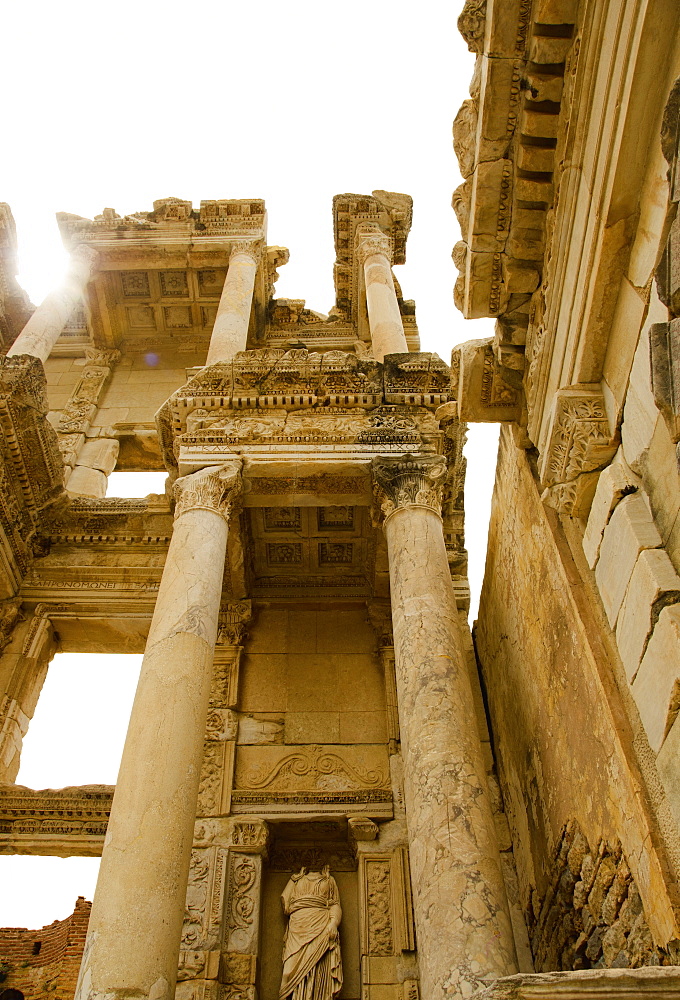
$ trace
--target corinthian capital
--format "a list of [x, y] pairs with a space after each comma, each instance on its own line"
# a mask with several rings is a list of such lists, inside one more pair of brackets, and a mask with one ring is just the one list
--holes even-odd
[[72, 264], [83, 266], [91, 273], [96, 269], [100, 255], [97, 250], [85, 244], [79, 244], [71, 251], [70, 258]]
[[443, 456], [428, 455], [422, 456], [403, 455], [374, 458], [372, 465], [372, 471], [375, 490], [383, 513], [387, 517], [399, 508], [411, 506], [423, 506], [434, 510], [437, 514], [441, 514], [442, 493], [447, 471], [446, 461]]
[[236, 255], [248, 255], [256, 265], [258, 263], [262, 253], [262, 241], [258, 239], [243, 238], [235, 241], [230, 244], [230, 260]]
[[241, 491], [241, 461], [220, 466], [207, 468], [181, 478], [176, 481], [173, 488], [175, 503], [175, 518], [179, 518], [186, 512], [197, 509], [205, 509], [217, 514], [228, 520], [232, 509]]
[[392, 259], [392, 240], [377, 228], [372, 228], [363, 231], [359, 229], [356, 236], [356, 253], [359, 263], [363, 266], [369, 256], [379, 254], [384, 256], [391, 265]]

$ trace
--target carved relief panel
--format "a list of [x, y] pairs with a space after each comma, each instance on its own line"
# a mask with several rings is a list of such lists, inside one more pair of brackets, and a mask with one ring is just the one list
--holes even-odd
[[398, 847], [388, 852], [363, 851], [360, 846], [359, 881], [361, 916], [361, 962], [362, 1000], [370, 1000], [372, 994], [388, 994], [396, 1000], [418, 994], [417, 969], [415, 957], [415, 942], [407, 851], [406, 847]]

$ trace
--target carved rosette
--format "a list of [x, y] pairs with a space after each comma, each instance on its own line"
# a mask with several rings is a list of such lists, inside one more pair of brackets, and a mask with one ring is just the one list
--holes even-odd
[[175, 520], [191, 510], [201, 509], [208, 510], [223, 517], [228, 520], [232, 510], [241, 493], [241, 462], [227, 464], [217, 467], [210, 467], [179, 479], [174, 483], [173, 492], [175, 503]]
[[248, 255], [254, 263], [258, 264], [263, 251], [262, 241], [255, 239], [238, 239], [230, 244], [230, 261], [236, 255]]
[[380, 231], [376, 229], [368, 232], [357, 231], [356, 248], [356, 254], [358, 262], [363, 266], [366, 262], [367, 258], [374, 255], [379, 254], [385, 257], [391, 266], [393, 254], [392, 240]]
[[429, 455], [420, 456], [405, 455], [401, 456], [387, 456], [374, 459], [372, 465], [374, 487], [381, 510], [386, 518], [400, 508], [411, 506], [427, 507], [441, 516], [442, 495], [446, 480], [447, 466], [446, 460], [443, 456]]

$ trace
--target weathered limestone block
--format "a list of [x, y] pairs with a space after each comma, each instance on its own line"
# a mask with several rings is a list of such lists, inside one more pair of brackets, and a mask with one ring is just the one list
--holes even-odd
[[649, 337], [647, 329], [643, 329], [635, 354], [625, 401], [621, 433], [623, 453], [626, 461], [632, 470], [638, 474], [642, 474], [657, 422], [660, 417], [651, 389], [649, 359]]
[[676, 442], [680, 436], [680, 318], [675, 318], [666, 323], [655, 323], [650, 330], [650, 359], [652, 387], [655, 402], [665, 418], [672, 436]]
[[119, 442], [115, 439], [99, 437], [85, 441], [77, 456], [77, 465], [101, 471], [107, 476], [113, 472], [116, 466], [119, 452]]
[[660, 548], [643, 550], [636, 563], [617, 622], [616, 633], [618, 647], [629, 681], [633, 680], [645, 650], [648, 639], [664, 606], [680, 602], [680, 580], [665, 550]]
[[661, 547], [662, 541], [653, 519], [648, 505], [642, 495], [638, 493], [622, 499], [616, 508], [603, 534], [599, 557], [595, 571], [596, 579], [610, 625], [614, 628], [637, 558], [642, 550]]
[[100, 470], [82, 465], [77, 465], [69, 477], [68, 482], [68, 493], [93, 498], [100, 498], [106, 496], [107, 486], [107, 476]]
[[677, 714], [680, 703], [680, 605], [674, 605], [663, 610], [650, 639], [632, 688], [633, 695], [652, 749], [659, 751]]
[[472, 422], [500, 422], [517, 420], [520, 412], [520, 392], [505, 380], [512, 374], [499, 366], [493, 350], [493, 340], [489, 339], [469, 341], [455, 348], [451, 364], [452, 372], [458, 375], [457, 391], [459, 420]]
[[676, 717], [656, 758], [656, 767], [677, 824], [680, 828], [680, 767], [677, 766], [680, 759], [680, 720]]
[[620, 462], [615, 461], [600, 474], [583, 539], [583, 548], [589, 565], [592, 569], [597, 561], [604, 531], [616, 506], [623, 497], [635, 491], [638, 487]]

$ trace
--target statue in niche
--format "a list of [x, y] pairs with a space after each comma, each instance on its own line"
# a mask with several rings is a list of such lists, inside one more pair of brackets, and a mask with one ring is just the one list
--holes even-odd
[[281, 1000], [331, 1000], [339, 994], [343, 981], [338, 929], [342, 916], [337, 884], [326, 864], [320, 872], [308, 871], [303, 867], [300, 872], [291, 876], [282, 894], [284, 913], [289, 919], [284, 937], [282, 982], [279, 996]]

